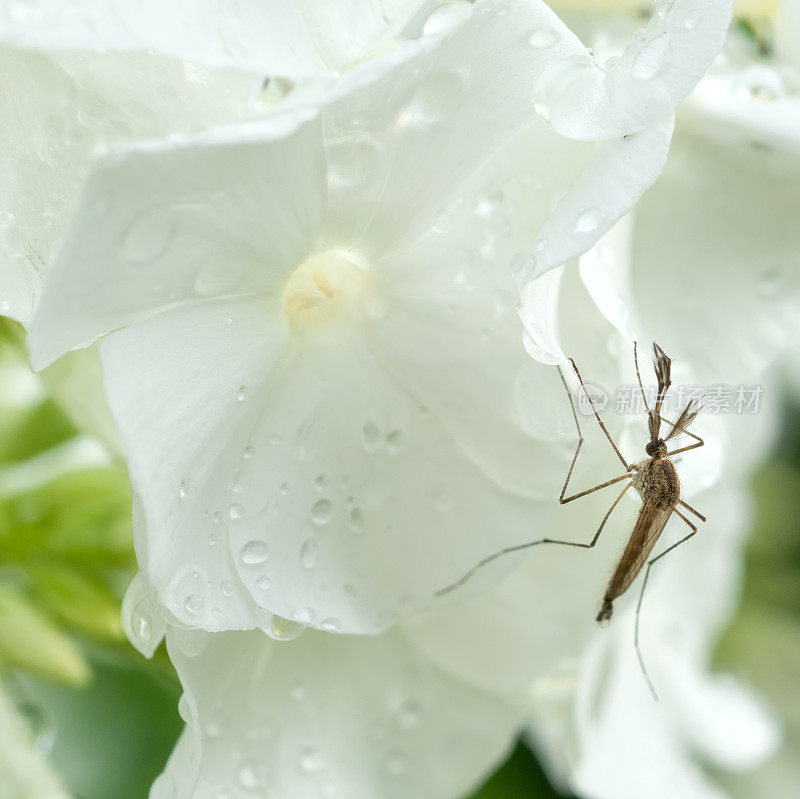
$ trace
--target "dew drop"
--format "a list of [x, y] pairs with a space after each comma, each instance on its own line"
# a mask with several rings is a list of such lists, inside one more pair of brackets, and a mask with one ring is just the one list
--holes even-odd
[[360, 533], [364, 531], [365, 521], [363, 513], [361, 509], [356, 507], [351, 510], [349, 517], [350, 527], [354, 533]]
[[381, 447], [381, 432], [375, 423], [367, 419], [362, 428], [362, 443], [365, 450], [369, 453], [374, 453]]
[[164, 253], [172, 240], [175, 230], [173, 221], [167, 217], [163, 210], [153, 210], [145, 212], [132, 222], [123, 235], [120, 248], [120, 253], [123, 259], [135, 264], [142, 265], [152, 262]]
[[670, 55], [670, 39], [668, 31], [664, 31], [642, 46], [634, 59], [631, 69], [632, 75], [639, 80], [649, 80], [655, 77], [665, 69], [668, 63]]
[[387, 435], [386, 442], [387, 449], [391, 455], [396, 455], [403, 449], [404, 435], [402, 430], [397, 429], [392, 431]]
[[243, 506], [239, 503], [231, 503], [229, 510], [229, 514], [231, 519], [239, 519], [244, 515], [244, 511]]
[[423, 30], [424, 35], [433, 35], [444, 32], [469, 19], [472, 13], [472, 7], [470, 3], [466, 2], [451, 2], [433, 11], [425, 23]]
[[187, 611], [192, 614], [196, 614], [200, 612], [204, 605], [204, 600], [199, 594], [191, 594], [186, 599], [184, 605]]
[[322, 770], [324, 763], [321, 753], [314, 747], [305, 747], [300, 754], [299, 765], [301, 771], [306, 774], [317, 774]]
[[190, 724], [192, 717], [190, 706], [185, 694], [181, 694], [178, 703], [178, 711], [180, 718], [185, 722]]
[[327, 486], [327, 479], [325, 475], [321, 474], [315, 479], [315, 487], [318, 492], [322, 492], [326, 490]]
[[386, 764], [387, 770], [394, 775], [400, 775], [404, 773], [406, 769], [406, 757], [400, 750], [393, 750], [388, 756]]
[[223, 519], [222, 513], [219, 511], [215, 511], [213, 514], [212, 518], [214, 525], [218, 525], [222, 523]]
[[271, 618], [268, 634], [274, 639], [285, 641], [294, 639], [301, 635], [305, 630], [305, 626], [294, 621], [276, 615]]
[[241, 787], [247, 790], [255, 790], [259, 788], [260, 783], [255, 768], [250, 764], [243, 764], [238, 771], [238, 781]]
[[330, 632], [340, 632], [342, 627], [340, 620], [334, 617], [324, 619], [321, 623], [321, 626], [323, 630]]
[[529, 43], [535, 48], [542, 49], [551, 47], [559, 41], [560, 37], [557, 31], [553, 27], [544, 26], [534, 30], [529, 39]]
[[240, 386], [237, 392], [236, 396], [238, 401], [243, 402], [246, 396], [246, 392], [247, 390], [246, 386]]
[[240, 556], [242, 563], [249, 565], [256, 565], [264, 563], [268, 558], [270, 552], [269, 547], [265, 542], [258, 540], [252, 540], [245, 544], [241, 551]]
[[278, 446], [281, 444], [282, 440], [280, 435], [276, 433], [272, 433], [269, 439], [270, 446]]
[[211, 533], [209, 536], [208, 540], [209, 546], [213, 547], [215, 546], [217, 542], [217, 538], [215, 534]]
[[270, 589], [272, 583], [270, 578], [266, 575], [262, 575], [257, 579], [256, 583], [259, 589], [266, 591]]
[[148, 614], [137, 608], [131, 615], [131, 628], [137, 637], [145, 642], [149, 641], [151, 634], [151, 623]]
[[317, 563], [318, 555], [318, 544], [314, 539], [308, 538], [303, 544], [300, 552], [301, 562], [304, 568], [309, 569], [313, 569]]
[[542, 238], [537, 241], [535, 246], [536, 252], [540, 252], [544, 251], [547, 247], [549, 243], [546, 238]]
[[535, 256], [528, 252], [519, 252], [512, 257], [510, 261], [510, 267], [512, 276], [519, 282], [527, 282], [532, 276], [536, 266], [536, 260]]
[[243, 459], [252, 459], [254, 452], [254, 446], [249, 445], [244, 448], [243, 453]]
[[419, 726], [421, 714], [419, 706], [414, 701], [407, 701], [402, 706], [398, 715], [398, 722], [400, 726], [406, 729], [412, 729]]
[[575, 231], [579, 233], [588, 233], [597, 230], [601, 225], [605, 218], [603, 212], [596, 208], [587, 208], [580, 213], [576, 221]]
[[313, 522], [319, 525], [324, 525], [330, 521], [332, 514], [332, 503], [328, 498], [323, 498], [314, 503], [311, 513], [311, 517]]
[[289, 484], [285, 482], [280, 485], [279, 490], [282, 495], [287, 495], [289, 491]]
[[674, 0], [657, 0], [656, 7], [656, 13], [660, 18], [664, 18], [671, 9], [674, 4]]
[[186, 500], [193, 492], [196, 486], [195, 481], [187, 477], [180, 485], [179, 492], [179, 496], [181, 500]]
[[688, 30], [694, 30], [702, 19], [702, 13], [699, 9], [695, 9], [687, 14], [684, 20], [684, 27]]
[[443, 71], [431, 75], [424, 79], [417, 89], [409, 103], [399, 116], [398, 121], [402, 126], [425, 128], [445, 120], [453, 114], [459, 105], [466, 89], [467, 82], [461, 74], [453, 71]]
[[306, 606], [295, 612], [293, 617], [295, 621], [305, 625], [313, 624], [316, 618], [316, 614], [312, 608]]
[[231, 582], [226, 580], [221, 583], [221, 588], [222, 592], [225, 597], [230, 597], [233, 592], [233, 586]]

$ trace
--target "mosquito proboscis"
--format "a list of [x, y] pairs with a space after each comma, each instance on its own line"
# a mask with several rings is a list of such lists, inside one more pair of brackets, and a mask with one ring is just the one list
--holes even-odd
[[[679, 506], [705, 523], [706, 518], [681, 498], [679, 479], [671, 457], [704, 446], [704, 441], [687, 429], [697, 416], [700, 407], [690, 400], [673, 423], [661, 416], [663, 404], [671, 382], [671, 360], [657, 344], [653, 343], [654, 365], [657, 382], [657, 390], [653, 409], [649, 406], [639, 370], [637, 347], [634, 343], [634, 359], [637, 377], [646, 410], [650, 438], [645, 447], [646, 459], [632, 464], [627, 462], [602, 420], [573, 359], [569, 360], [599, 426], [625, 469], [625, 473], [590, 488], [566, 497], [567, 488], [584, 441], [571, 393], [560, 367], [559, 373], [567, 393], [578, 434], [578, 442], [559, 499], [560, 504], [568, 503], [620, 482], [627, 481], [603, 518], [592, 540], [586, 543], [545, 538], [505, 548], [483, 559], [454, 583], [436, 592], [436, 596], [442, 596], [463, 585], [478, 569], [504, 555], [542, 544], [555, 544], [590, 549], [595, 546], [611, 514], [632, 485], [642, 498], [642, 505], [627, 544], [616, 566], [604, 595], [597, 622], [611, 619], [614, 601], [626, 592], [644, 567], [644, 575], [635, 613], [634, 645], [641, 670], [654, 697], [658, 697], [645, 665], [639, 642], [639, 622], [645, 588], [653, 565], [670, 552], [693, 537], [698, 531], [697, 526], [680, 510]], [[691, 532], [655, 557], [650, 556], [669, 519], [674, 513], [690, 528]], [[693, 439], [694, 443], [670, 451], [668, 442], [683, 432]], [[661, 437], [662, 422], [670, 426], [665, 437]]]

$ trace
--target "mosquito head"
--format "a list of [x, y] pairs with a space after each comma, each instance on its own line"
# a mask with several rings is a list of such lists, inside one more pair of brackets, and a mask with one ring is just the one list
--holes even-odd
[[663, 439], [658, 438], [654, 441], [648, 442], [645, 448], [647, 455], [652, 458], [663, 458], [667, 452], [667, 445]]

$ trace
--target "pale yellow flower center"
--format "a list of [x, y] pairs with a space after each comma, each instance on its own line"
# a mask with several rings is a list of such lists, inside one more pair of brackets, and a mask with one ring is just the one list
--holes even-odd
[[361, 295], [367, 272], [336, 251], [328, 251], [307, 259], [293, 272], [287, 283], [284, 298], [284, 309], [294, 323], [305, 323], [351, 311]]

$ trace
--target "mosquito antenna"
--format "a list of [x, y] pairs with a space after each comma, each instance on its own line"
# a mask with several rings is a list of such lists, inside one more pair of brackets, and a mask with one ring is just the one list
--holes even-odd
[[634, 358], [636, 373], [642, 396], [645, 405], [645, 409], [649, 412], [650, 409], [647, 400], [646, 392], [645, 391], [640, 373], [638, 361], [637, 347], [637, 343], [635, 340], [633, 345], [634, 353]]

